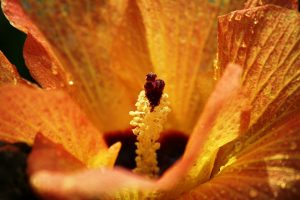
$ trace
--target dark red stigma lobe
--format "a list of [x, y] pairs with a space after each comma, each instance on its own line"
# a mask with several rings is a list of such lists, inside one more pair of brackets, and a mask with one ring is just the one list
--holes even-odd
[[163, 90], [165, 86], [165, 82], [164, 81], [160, 79], [156, 79], [157, 77], [158, 76], [154, 73], [150, 72], [150, 73], [146, 75], [146, 82], [144, 85], [144, 87], [147, 99], [149, 100], [151, 108], [151, 112], [153, 111], [155, 107], [159, 105]]

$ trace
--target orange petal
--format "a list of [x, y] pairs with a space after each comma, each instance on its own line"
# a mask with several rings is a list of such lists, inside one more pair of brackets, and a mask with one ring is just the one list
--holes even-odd
[[265, 128], [284, 116], [287, 115], [300, 107], [300, 81], [299, 83], [300, 73], [299, 67], [300, 61], [300, 14], [296, 11], [291, 10], [275, 6], [268, 5], [251, 9], [234, 12], [228, 15], [219, 18], [219, 66], [223, 70], [228, 62], [233, 62], [239, 64], [243, 67], [245, 72], [242, 81], [243, 89], [250, 100], [249, 119], [248, 128], [244, 127], [243, 137], [231, 144], [220, 158], [225, 159], [232, 152], [241, 150], [243, 147], [261, 137], [264, 132], [256, 131]]
[[272, 4], [277, 5], [288, 8], [297, 10], [298, 8], [298, 0], [248, 0], [245, 4], [245, 8], [250, 8], [258, 6], [260, 6], [268, 4]]
[[[167, 194], [170, 195], [179, 194], [194, 186], [194, 185], [209, 179], [214, 161], [214, 159], [219, 147], [231, 141], [237, 137], [239, 132], [238, 125], [239, 124], [231, 120], [235, 118], [239, 119], [240, 107], [235, 101], [234, 107], [231, 103], [232, 99], [237, 97], [237, 91], [240, 85], [240, 76], [242, 72], [240, 67], [235, 65], [229, 65], [224, 75], [217, 85], [208, 102], [205, 107], [204, 111], [188, 143], [182, 159], [178, 162], [169, 170], [165, 173], [159, 183], [164, 188], [169, 189], [175, 185], [177, 188], [172, 190], [172, 194]], [[227, 127], [227, 129], [214, 129], [220, 123], [236, 125], [235, 129], [231, 127]], [[227, 116], [228, 122], [224, 121], [224, 117], [223, 113], [227, 113], [226, 109], [235, 107], [235, 112], [230, 112], [232, 116]], [[184, 181], [178, 182], [184, 177], [185, 177]]]
[[1, 51], [0, 52], [0, 85], [3, 85], [5, 83], [9, 83], [16, 84], [20, 79], [20, 77], [15, 67], [15, 66], [12, 65]]
[[142, 83], [145, 75], [150, 68], [150, 62], [147, 58], [147, 51], [143, 31], [143, 25], [139, 16], [139, 10], [133, 1], [111, 1], [107, 2], [99, 1], [88, 2], [83, 0], [75, 1], [43, 1], [28, 0], [22, 1], [24, 9], [35, 21], [53, 47], [68, 76], [68, 84], [65, 88], [87, 113], [94, 123], [103, 131], [111, 131], [127, 129], [130, 119], [128, 113], [133, 107], [136, 97], [140, 88], [142, 88]]
[[37, 39], [30, 33], [28, 33], [24, 46], [24, 51], [23, 51], [25, 62], [29, 69], [32, 76], [43, 88], [50, 89], [63, 87], [67, 82], [67, 78], [59, 63], [56, 59], [54, 55], [52, 54], [48, 44]]
[[40, 133], [38, 133], [35, 138], [34, 144], [31, 152], [28, 159], [28, 166], [27, 170], [30, 175], [42, 170], [55, 171], [68, 173], [69, 172], [73, 172], [77, 170], [85, 168], [85, 165], [76, 158], [67, 152], [62, 145], [53, 143], [48, 139]]
[[127, 172], [119, 170], [111, 171], [106, 169], [102, 169], [98, 171], [87, 171], [85, 165], [76, 158], [67, 152], [61, 144], [54, 143], [40, 133], [36, 135], [33, 148], [28, 160], [28, 171], [31, 183], [35, 190], [43, 197], [49, 199], [57, 198], [62, 199], [86, 198], [90, 199], [91, 196], [96, 197], [102, 197], [107, 194], [112, 196], [115, 192], [119, 192], [124, 188], [128, 189], [131, 187], [153, 187], [153, 183], [150, 182]]
[[52, 141], [63, 145], [63, 147], [79, 160], [86, 164], [101, 150], [107, 149], [105, 143], [101, 135], [91, 124], [86, 117], [68, 95], [60, 91], [44, 91], [38, 88], [31, 88], [23, 86], [12, 86], [8, 85], [0, 88], [0, 139], [11, 142], [17, 142], [21, 141], [32, 145], [35, 135], [40, 132]]
[[20, 5], [20, 0], [2, 0], [1, 3], [1, 5], [3, 12], [13, 26], [18, 29], [26, 33], [30, 33], [29, 32], [35, 36], [40, 36], [41, 34], [37, 27], [35, 25], [24, 12], [21, 6]]
[[59, 199], [130, 199], [144, 199], [145, 195], [155, 187], [155, 183], [154, 182], [120, 169], [109, 170], [105, 169], [99, 170], [83, 170], [72, 174], [58, 173], [47, 171], [40, 172], [33, 175], [30, 179], [32, 186], [44, 197]]
[[184, 0], [177, 1], [165, 0], [152, 1], [144, 0], [137, 0], [142, 13], [146, 29], [148, 45], [155, 72], [166, 82], [166, 91], [169, 95], [172, 108], [171, 121], [171, 127], [190, 135], [198, 117], [211, 91], [214, 82], [212, 70], [213, 63], [216, 53], [216, 21], [217, 15], [229, 9], [238, 7], [242, 7], [244, 1], [216, 1], [191, 1], [187, 2]]
[[210, 181], [192, 190], [181, 198], [185, 200], [192, 199], [239, 199], [243, 200], [252, 199], [298, 199], [300, 195], [299, 187], [300, 185], [300, 159], [299, 155], [300, 149], [300, 109], [293, 114], [264, 131], [265, 136], [261, 138], [235, 156], [233, 164], [224, 167], [223, 170]]
[[26, 65], [30, 71], [33, 78], [43, 87], [48, 89], [55, 88], [63, 86], [66, 82], [65, 72], [63, 71], [60, 63], [56, 58], [49, 45], [40, 31], [24, 12], [19, 0], [2, 0], [1, 3], [3, 11], [6, 16], [9, 20], [12, 25], [22, 31], [28, 34], [24, 46], [24, 57]]

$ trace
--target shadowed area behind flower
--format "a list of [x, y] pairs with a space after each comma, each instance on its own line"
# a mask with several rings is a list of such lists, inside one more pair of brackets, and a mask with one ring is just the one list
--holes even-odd
[[1, 26], [0, 35], [1, 35], [0, 42], [0, 49], [11, 62], [12, 63], [16, 66], [17, 66], [17, 70], [19, 71], [20, 75], [28, 80], [33, 81], [32, 77], [29, 74], [29, 69], [25, 67], [24, 58], [22, 57], [23, 45], [26, 35], [20, 31], [14, 28], [5, 17], [1, 8], [0, 15], [0, 28]]
[[28, 176], [26, 175], [27, 157], [30, 152], [31, 148], [23, 143], [18, 143], [12, 144], [0, 142], [0, 178], [1, 176], [0, 183], [0, 189], [1, 187], [0, 198], [1, 200], [32, 199], [37, 199], [33, 193], [29, 185], [28, 180]]

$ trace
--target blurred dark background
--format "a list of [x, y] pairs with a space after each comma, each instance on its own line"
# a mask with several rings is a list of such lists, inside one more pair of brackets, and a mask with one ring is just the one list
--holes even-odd
[[25, 65], [22, 52], [23, 50], [23, 45], [26, 38], [26, 34], [23, 33], [11, 26], [10, 24], [0, 9], [0, 49], [5, 55], [12, 64], [16, 66], [21, 76], [29, 80], [33, 80], [32, 79]]

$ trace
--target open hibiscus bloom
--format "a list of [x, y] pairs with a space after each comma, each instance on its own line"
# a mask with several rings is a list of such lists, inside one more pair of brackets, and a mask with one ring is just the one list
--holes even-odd
[[[27, 34], [24, 50], [24, 57], [28, 68], [39, 86], [24, 81], [4, 56], [0, 54], [0, 140], [11, 143], [24, 142], [33, 147], [28, 159], [28, 173], [31, 186], [40, 197], [48, 199], [269, 199], [296, 199], [300, 195], [300, 16], [297, 10], [298, 5], [296, 0], [253, 0], [243, 1], [173, 0], [71, 1], [1, 0], [2, 8], [6, 16], [14, 26]], [[134, 144], [134, 133], [137, 137], [137, 155], [126, 153], [127, 144], [124, 139], [131, 138]], [[128, 167], [118, 154], [126, 154], [122, 159], [136, 160], [136, 166]], [[174, 143], [168, 139], [176, 137], [181, 139]], [[165, 154], [165, 146], [174, 157]], [[164, 156], [170, 160], [165, 165]]]

